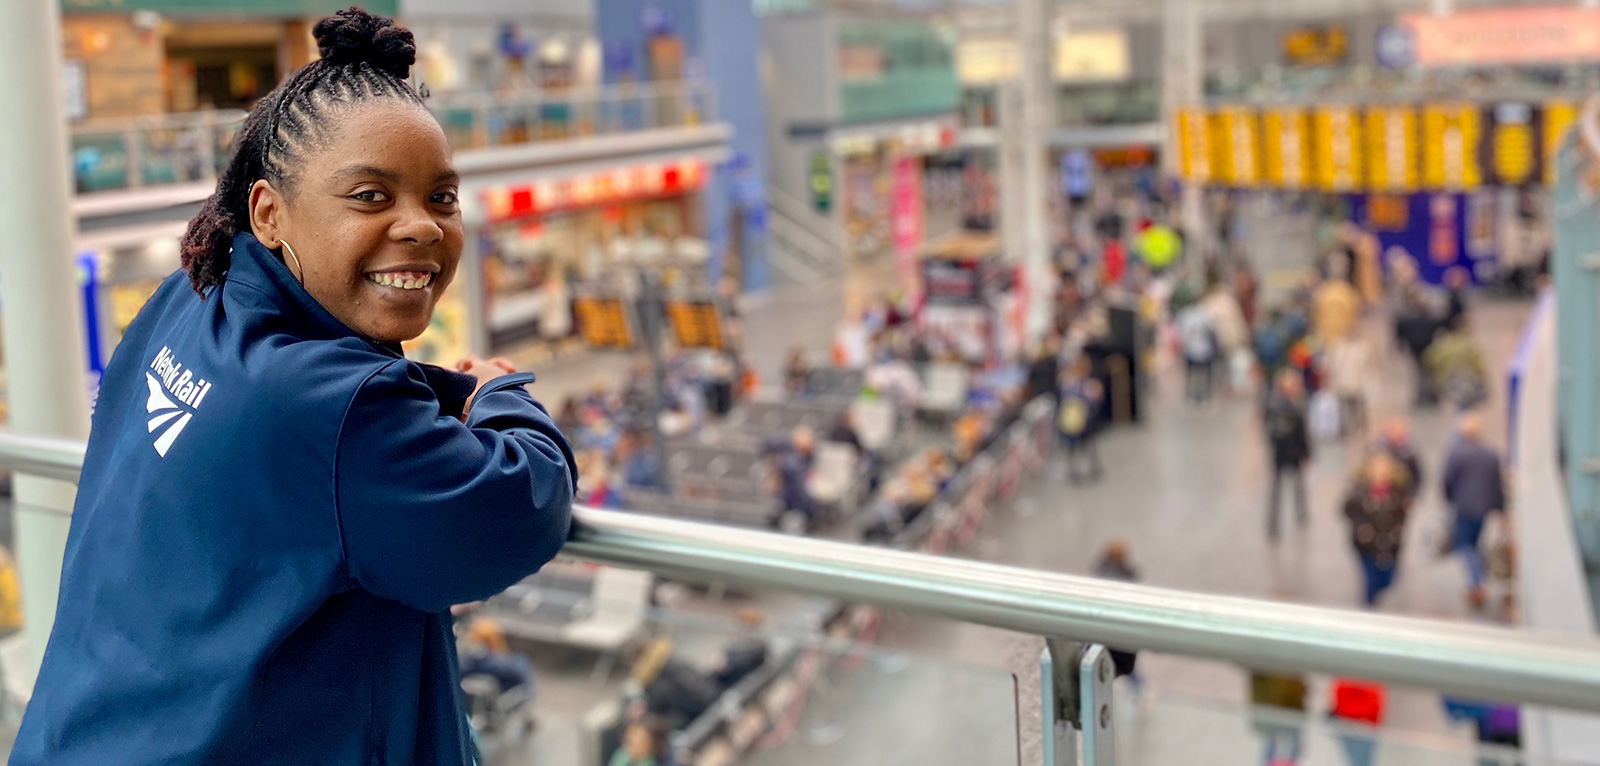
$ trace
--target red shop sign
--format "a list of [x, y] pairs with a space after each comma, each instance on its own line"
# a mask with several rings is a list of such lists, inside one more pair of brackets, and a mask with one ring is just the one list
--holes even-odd
[[636, 200], [675, 195], [698, 190], [705, 182], [705, 164], [696, 158], [626, 167], [565, 177], [542, 179], [523, 185], [494, 188], [482, 192], [488, 220], [498, 221], [543, 215], [556, 212], [606, 206]]

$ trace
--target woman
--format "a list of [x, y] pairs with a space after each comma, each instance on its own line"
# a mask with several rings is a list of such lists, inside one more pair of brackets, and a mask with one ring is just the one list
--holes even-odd
[[1352, 543], [1362, 563], [1364, 578], [1364, 603], [1369, 608], [1374, 607], [1380, 595], [1392, 584], [1398, 564], [1410, 494], [1403, 482], [1401, 470], [1394, 459], [1383, 453], [1374, 453], [1366, 459], [1358, 479], [1345, 503], [1344, 513], [1351, 526]]
[[567, 535], [575, 476], [571, 452], [550, 418], [521, 387], [533, 379], [499, 364], [467, 359], [453, 372], [405, 361], [398, 344], [421, 333], [459, 265], [463, 239], [455, 175], [444, 135], [406, 79], [415, 54], [410, 32], [353, 8], [314, 26], [321, 56], [259, 102], [242, 127], [234, 156], [183, 240], [183, 271], [167, 279], [128, 329], [103, 379], [68, 541], [54, 631], [11, 758], [11, 764], [468, 764], [475, 757], [462, 707], [449, 608], [491, 595], [537, 570], [557, 552]]

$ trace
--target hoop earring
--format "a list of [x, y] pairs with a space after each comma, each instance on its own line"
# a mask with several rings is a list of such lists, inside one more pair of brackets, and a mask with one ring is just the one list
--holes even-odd
[[286, 240], [280, 240], [283, 251], [295, 262], [295, 270], [300, 271], [299, 275], [295, 275], [298, 282], [303, 286], [304, 282], [303, 277], [303, 267], [289, 244]]

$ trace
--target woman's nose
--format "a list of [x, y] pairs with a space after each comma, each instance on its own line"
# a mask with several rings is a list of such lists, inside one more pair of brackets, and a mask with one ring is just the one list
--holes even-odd
[[436, 243], [443, 238], [443, 229], [426, 209], [411, 209], [402, 213], [402, 218], [391, 229], [392, 236], [402, 241], [425, 245]]

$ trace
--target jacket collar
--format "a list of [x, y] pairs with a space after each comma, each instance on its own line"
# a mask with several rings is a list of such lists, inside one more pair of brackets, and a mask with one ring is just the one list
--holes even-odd
[[372, 340], [349, 328], [331, 314], [307, 292], [276, 253], [268, 249], [248, 231], [234, 234], [227, 280], [250, 286], [263, 293], [282, 309], [295, 318], [312, 339], [360, 338], [384, 353], [398, 358], [404, 356], [399, 344]]
[[[268, 249], [249, 232], [241, 232], [234, 235], [226, 282], [248, 286], [262, 293], [295, 322], [307, 338], [326, 340], [353, 338], [362, 340], [381, 353], [397, 359], [405, 358], [399, 343], [377, 341], [363, 336], [346, 326], [329, 312], [308, 293], [277, 255]], [[432, 365], [413, 362], [422, 371], [427, 384], [439, 398], [443, 414], [455, 416], [461, 413], [467, 400], [476, 388], [476, 378]]]

